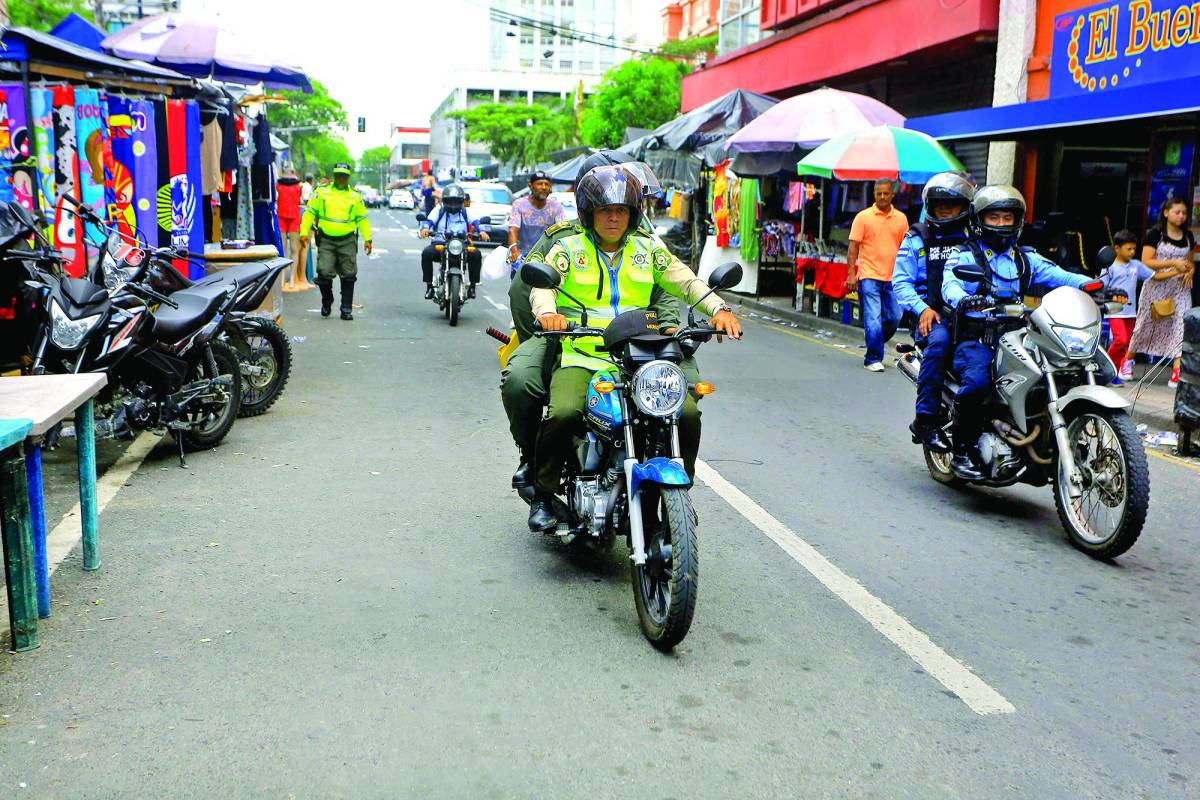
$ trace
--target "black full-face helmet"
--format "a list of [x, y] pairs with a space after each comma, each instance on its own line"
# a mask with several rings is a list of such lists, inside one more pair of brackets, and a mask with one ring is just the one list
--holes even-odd
[[630, 209], [630, 219], [627, 232], [636, 229], [641, 219], [644, 187], [638, 174], [624, 165], [598, 167], [590, 171], [579, 180], [575, 190], [576, 205], [580, 222], [588, 232], [594, 233], [594, 213], [600, 208], [612, 205], [624, 205]]
[[[952, 172], [943, 172], [931, 177], [922, 191], [922, 198], [926, 213], [926, 223], [934, 233], [943, 234], [957, 233], [963, 230], [966, 226], [971, 214], [971, 203], [975, 194], [975, 187], [962, 173]], [[934, 207], [940, 204], [953, 204], [961, 207], [961, 212], [952, 217], [940, 219], [933, 212]]]
[[[1004, 185], [988, 185], [977, 190], [971, 204], [971, 222], [975, 235], [988, 247], [998, 252], [1006, 251], [1017, 243], [1022, 232], [1026, 210], [1026, 203], [1020, 192], [1012, 186]], [[1011, 211], [1014, 215], [1014, 223], [1010, 225], [990, 225], [983, 222], [986, 214], [994, 211]]]
[[441, 203], [446, 210], [452, 212], [458, 212], [463, 210], [467, 196], [465, 191], [459, 184], [450, 184], [442, 190]]
[[628, 154], [613, 149], [602, 149], [588, 156], [580, 167], [577, 173], [575, 183], [578, 184], [588, 172], [598, 167], [631, 163], [635, 160]]

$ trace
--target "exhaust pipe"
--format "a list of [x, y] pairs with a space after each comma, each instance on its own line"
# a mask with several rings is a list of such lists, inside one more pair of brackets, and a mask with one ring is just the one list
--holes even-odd
[[919, 374], [921, 365], [921, 357], [914, 352], [906, 352], [897, 361], [898, 370], [915, 385], [918, 383]]

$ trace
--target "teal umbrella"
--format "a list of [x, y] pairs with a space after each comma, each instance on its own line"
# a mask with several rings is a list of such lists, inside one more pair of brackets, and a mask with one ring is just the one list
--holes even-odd
[[912, 184], [922, 184], [935, 174], [947, 171], [965, 171], [958, 159], [936, 140], [921, 132], [887, 125], [881, 125], [838, 136], [821, 145], [797, 163], [797, 172], [802, 175], [812, 175], [843, 180], [899, 180]]

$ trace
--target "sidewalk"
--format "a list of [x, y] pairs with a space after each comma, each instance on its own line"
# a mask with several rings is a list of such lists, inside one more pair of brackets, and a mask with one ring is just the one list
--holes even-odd
[[[790, 324], [829, 339], [832, 343], [845, 344], [849, 348], [859, 348], [863, 343], [862, 329], [794, 310], [788, 298], [756, 298], [729, 295], [738, 302], [746, 314], [752, 318], [757, 317], [762, 321]], [[1164, 431], [1175, 432], [1177, 427], [1174, 421], [1174, 390], [1167, 388], [1169, 369], [1159, 370], [1154, 380], [1140, 387], [1137, 380], [1115, 389], [1135, 403], [1131, 413], [1138, 425], [1146, 425], [1146, 432], [1151, 435]], [[895, 343], [909, 341], [908, 333], [901, 331], [889, 346], [889, 350]], [[1147, 367], [1140, 364], [1135, 369], [1135, 376], [1138, 380], [1147, 373]]]

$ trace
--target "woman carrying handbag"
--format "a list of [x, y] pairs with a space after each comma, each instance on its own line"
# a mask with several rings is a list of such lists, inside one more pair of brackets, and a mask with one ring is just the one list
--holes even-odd
[[1137, 319], [1125, 363], [1121, 365], [1122, 379], [1131, 374], [1133, 353], [1144, 353], [1173, 360], [1173, 368], [1168, 386], [1175, 389], [1179, 380], [1184, 330], [1183, 314], [1190, 308], [1192, 282], [1195, 268], [1192, 254], [1196, 243], [1187, 226], [1189, 207], [1181, 198], [1170, 198], [1163, 204], [1157, 225], [1148, 232], [1143, 246], [1142, 261], [1157, 273], [1156, 279], [1145, 282], [1138, 302]]

